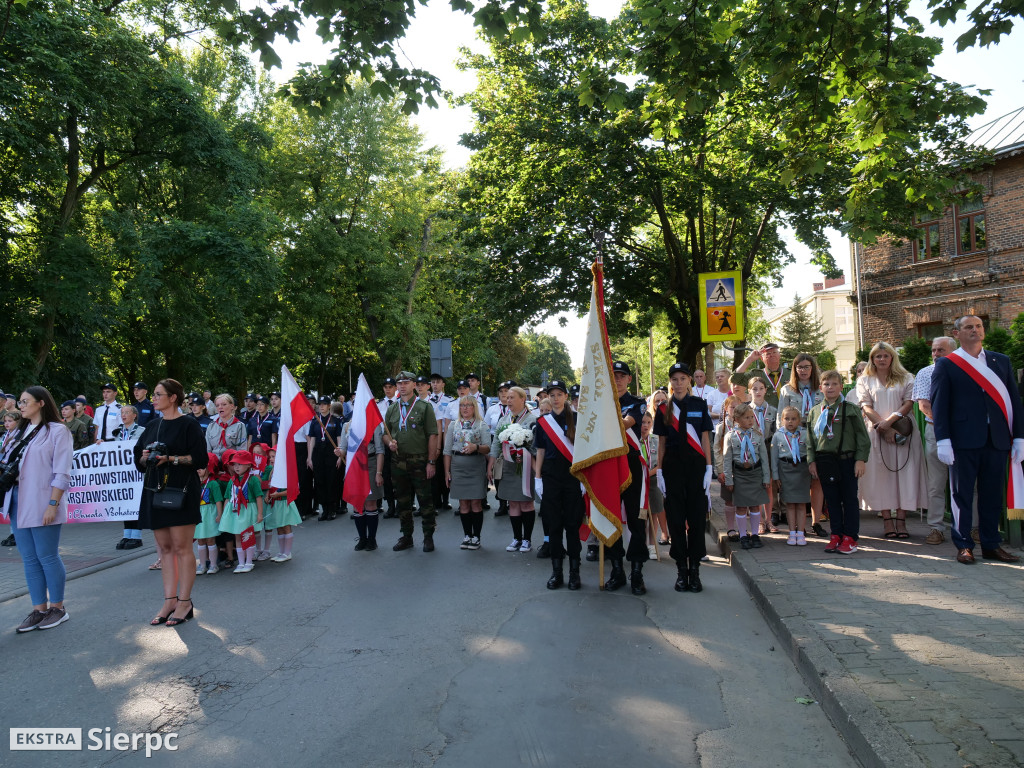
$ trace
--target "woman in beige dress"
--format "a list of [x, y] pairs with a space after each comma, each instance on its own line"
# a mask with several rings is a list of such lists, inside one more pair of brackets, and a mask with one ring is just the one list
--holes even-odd
[[867, 368], [857, 382], [857, 393], [871, 441], [871, 452], [864, 478], [859, 484], [862, 503], [865, 508], [882, 513], [885, 538], [910, 538], [906, 526], [906, 513], [927, 504], [927, 491], [923, 467], [923, 446], [915, 427], [906, 441], [893, 428], [894, 422], [902, 415], [908, 415], [913, 407], [912, 393], [914, 378], [901, 364], [894, 348], [885, 342], [878, 342], [871, 350]]

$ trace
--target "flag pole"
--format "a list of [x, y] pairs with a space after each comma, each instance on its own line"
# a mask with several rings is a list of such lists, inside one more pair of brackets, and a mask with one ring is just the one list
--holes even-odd
[[599, 538], [599, 590], [603, 591], [605, 588], [604, 584], [605, 582], [604, 576], [605, 554], [605, 545]]

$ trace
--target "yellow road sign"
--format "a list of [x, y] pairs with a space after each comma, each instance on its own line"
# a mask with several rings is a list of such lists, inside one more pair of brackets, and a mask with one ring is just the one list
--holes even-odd
[[701, 340], [705, 342], [735, 341], [744, 339], [742, 291], [742, 278], [740, 270], [727, 272], [701, 273], [698, 276], [699, 284]]

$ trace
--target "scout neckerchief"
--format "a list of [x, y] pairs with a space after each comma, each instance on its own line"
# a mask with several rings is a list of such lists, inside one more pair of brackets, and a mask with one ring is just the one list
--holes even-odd
[[227, 448], [226, 433], [227, 429], [241, 421], [233, 415], [231, 421], [226, 425], [218, 418], [216, 422], [221, 428], [222, 432], [220, 436], [220, 445], [225, 448]]
[[805, 384], [801, 383], [797, 385], [802, 398], [802, 415], [805, 421], [814, 404], [814, 398], [809, 383]]
[[211, 497], [210, 492], [208, 487], [209, 483], [209, 476], [204, 483], [201, 490], [201, 505], [207, 505], [211, 503]]
[[762, 435], [766, 434], [765, 426], [766, 404], [763, 403], [759, 406], [755, 405], [754, 408], [755, 418]]
[[405, 400], [400, 398], [399, 400], [400, 414], [400, 431], [406, 430], [406, 424], [410, 414], [418, 399], [414, 397], [412, 401], [407, 404]]
[[745, 463], [753, 463], [754, 459], [754, 448], [752, 440], [752, 429], [743, 430], [735, 426], [733, 430], [735, 435], [740, 440], [741, 454], [741, 461]]
[[791, 458], [794, 463], [798, 463], [801, 461], [800, 446], [800, 433], [798, 429], [796, 433], [791, 433], [787, 428], [783, 434], [791, 453]]
[[249, 492], [248, 481], [250, 475], [247, 473], [243, 475], [236, 473], [232, 479], [231, 496], [231, 504], [236, 515], [240, 514], [241, 508], [248, 505], [249, 501]]
[[779, 371], [772, 372], [765, 369], [764, 372], [774, 391], [778, 391], [778, 385], [781, 380], [781, 370]]
[[834, 425], [840, 415], [840, 407], [842, 400], [836, 402], [836, 408], [834, 413], [830, 419], [829, 414], [830, 407], [827, 403], [823, 402], [822, 410], [815, 424], [814, 430], [819, 437], [825, 435], [830, 440], [834, 435]]
[[[945, 358], [961, 370], [993, 400], [1006, 420], [1010, 435], [1013, 436], [1013, 403], [1006, 385], [987, 364], [983, 368], [977, 360], [960, 348]], [[1010, 460], [1007, 478], [1007, 509], [1024, 509], [1024, 472], [1020, 463]], [[955, 473], [950, 472], [951, 484]], [[959, 510], [955, 508], [956, 517], [959, 517]], [[983, 349], [980, 354], [985, 354]]]
[[538, 421], [550, 441], [570, 464], [573, 462], [573, 445], [568, 439], [567, 435], [563, 431], [563, 427], [558, 423], [553, 414], [546, 414]]

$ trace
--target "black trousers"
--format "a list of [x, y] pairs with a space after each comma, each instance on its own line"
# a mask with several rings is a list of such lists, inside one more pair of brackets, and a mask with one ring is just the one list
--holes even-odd
[[396, 509], [396, 497], [392, 479], [392, 451], [385, 449], [382, 474], [383, 478], [383, 497], [386, 502], [388, 511]]
[[638, 452], [631, 447], [627, 458], [632, 480], [630, 486], [623, 492], [621, 498], [625, 509], [627, 526], [630, 532], [629, 550], [624, 550], [621, 536], [609, 549], [608, 556], [613, 559], [626, 559], [630, 562], [646, 562], [650, 556], [647, 544], [646, 521], [640, 517], [643, 466]]
[[312, 459], [314, 483], [313, 487], [316, 506], [321, 506], [324, 512], [337, 511], [337, 506], [340, 495], [337, 482], [338, 472], [336, 465], [337, 457], [334, 456], [332, 446], [326, 442], [322, 444], [315, 445]]
[[854, 457], [844, 458], [833, 458], [827, 455], [818, 454], [817, 468], [825, 502], [829, 511], [830, 532], [834, 535], [847, 536], [857, 540], [859, 536], [860, 514], [858, 499], [858, 480], [855, 474], [855, 461]]
[[679, 567], [699, 568], [700, 560], [707, 554], [705, 538], [705, 524], [708, 502], [703, 486], [706, 463], [702, 457], [687, 454], [682, 456], [675, 449], [665, 452], [663, 474], [666, 486], [665, 513], [671, 539], [670, 555]]
[[978, 497], [978, 528], [981, 549], [997, 549], [1002, 543], [998, 528], [1002, 515], [1009, 450], [994, 448], [990, 434], [984, 447], [972, 450], [954, 448], [955, 462], [950, 470], [952, 480], [953, 524], [950, 531], [953, 544], [959, 549], [974, 549], [974, 543], [971, 533], [973, 525], [973, 497], [976, 486]]
[[314, 501], [313, 492], [313, 475], [307, 466], [308, 448], [306, 442], [295, 442], [295, 448], [296, 462], [299, 481], [299, 494], [296, 500], [296, 504], [301, 516], [306, 517], [312, 514]]
[[585, 516], [584, 504], [578, 480], [567, 472], [558, 474], [545, 472], [542, 476], [544, 493], [541, 501], [544, 519], [548, 522], [550, 554], [552, 558], [564, 558], [567, 553], [570, 558], [579, 558], [582, 550], [579, 532]]

